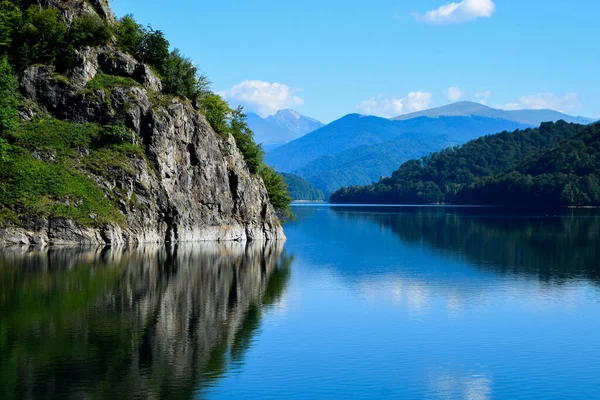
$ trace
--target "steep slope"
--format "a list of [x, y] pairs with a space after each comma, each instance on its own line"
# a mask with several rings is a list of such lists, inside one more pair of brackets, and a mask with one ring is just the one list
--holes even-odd
[[[563, 120], [556, 123], [544, 123], [539, 128], [487, 136], [469, 142], [459, 148], [449, 149], [418, 159], [407, 161], [390, 177], [370, 186], [345, 188], [331, 195], [331, 201], [344, 203], [350, 202], [401, 203], [473, 203], [467, 195], [472, 187], [480, 187], [491, 177], [508, 173], [533, 160], [544, 160], [540, 156], [550, 151], [562, 153], [560, 149], [564, 148], [571, 138], [576, 137], [599, 127], [565, 123]], [[520, 203], [524, 199], [515, 195], [514, 200]], [[502, 196], [512, 193], [508, 186]], [[528, 171], [534, 172], [533, 167], [528, 167]], [[580, 143], [578, 147], [586, 147]]]
[[324, 201], [324, 193], [320, 190], [316, 189], [307, 181], [296, 175], [283, 173], [282, 174], [289, 189], [289, 192], [293, 199], [297, 201]]
[[[16, 58], [14, 63], [20, 66], [19, 87], [22, 98], [19, 123], [13, 127], [0, 127], [0, 243], [51, 244], [170, 242], [210, 240], [264, 240], [284, 238], [281, 225], [260, 176], [251, 172], [232, 135], [215, 131], [190, 100], [165, 93], [161, 79], [148, 65], [119, 50], [113, 36], [106, 45], [89, 44], [97, 37], [86, 35], [87, 46], [72, 40], [72, 48], [63, 45], [70, 62], [65, 66], [58, 60], [40, 58], [42, 62], [28, 63], [30, 59]], [[58, 6], [59, 13], [37, 8], [33, 15], [40, 15], [60, 28], [62, 24], [72, 23], [82, 29], [92, 26], [111, 33], [116, 23], [104, 1], [74, 1], [69, 2], [47, 1], [43, 5]], [[184, 60], [176, 54], [170, 59], [180, 63]], [[38, 20], [34, 19], [29, 24], [34, 27]], [[154, 39], [161, 38], [153, 30]]]
[[379, 117], [367, 117], [357, 114], [350, 114], [315, 131], [270, 152], [265, 158], [266, 162], [283, 172], [291, 172], [298, 169], [321, 156], [338, 154], [350, 148], [363, 145], [370, 145], [393, 139], [401, 133], [394, 122]]
[[255, 140], [263, 145], [264, 150], [268, 152], [317, 129], [325, 125], [314, 119], [304, 116], [293, 110], [286, 109], [284, 110], [279, 110], [276, 114], [263, 118], [254, 113], [248, 113], [247, 123], [255, 135]]
[[[266, 162], [283, 172], [290, 172], [299, 170], [311, 162], [323, 156], [334, 156], [347, 150], [360, 146], [369, 146], [396, 139], [401, 135], [408, 133], [419, 134], [424, 144], [429, 140], [445, 137], [451, 142], [462, 143], [484, 134], [495, 133], [504, 130], [512, 130], [524, 127], [524, 125], [508, 121], [475, 117], [452, 117], [430, 118], [422, 117], [404, 121], [393, 121], [383, 118], [351, 114], [329, 124], [303, 137], [270, 152], [265, 158]], [[425, 147], [422, 154], [426, 154], [434, 149]]]
[[552, 110], [502, 110], [496, 109], [477, 103], [465, 101], [459, 102], [427, 110], [403, 115], [393, 118], [395, 120], [407, 120], [420, 117], [437, 118], [446, 116], [476, 116], [490, 118], [496, 118], [533, 126], [538, 126], [543, 122], [554, 122], [560, 120], [574, 123], [587, 124], [592, 122], [592, 120], [584, 117], [577, 117], [571, 116]]
[[523, 128], [528, 126], [508, 121], [478, 117], [453, 117], [429, 118], [421, 117], [406, 121], [392, 121], [382, 118], [361, 116], [354, 113], [267, 154], [266, 161], [280, 170], [285, 172], [292, 171], [312, 183], [316, 188], [329, 193], [344, 186], [371, 183], [383, 175], [388, 175], [404, 161], [456, 144], [461, 144], [482, 135]]
[[442, 136], [424, 140], [420, 138], [421, 134], [407, 133], [396, 139], [369, 146], [361, 146], [350, 149], [334, 156], [327, 156], [321, 157], [296, 171], [298, 175], [303, 177], [316, 187], [328, 194], [342, 187], [356, 185], [365, 185], [377, 181], [383, 176], [387, 176], [406, 160], [422, 156], [427, 149], [431, 151], [458, 144]]

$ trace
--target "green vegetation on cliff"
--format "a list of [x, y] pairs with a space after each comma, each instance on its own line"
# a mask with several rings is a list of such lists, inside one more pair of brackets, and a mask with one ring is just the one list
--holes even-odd
[[132, 134], [120, 127], [107, 126], [103, 127], [93, 124], [74, 124], [51, 119], [40, 119], [33, 122], [22, 124], [6, 133], [9, 144], [4, 159], [0, 163], [0, 203], [4, 210], [3, 214], [5, 222], [17, 222], [19, 215], [38, 216], [50, 215], [72, 219], [89, 226], [97, 226], [110, 222], [124, 224], [123, 214], [119, 210], [116, 198], [106, 199], [104, 193], [90, 176], [89, 172], [108, 177], [116, 171], [132, 170], [132, 160], [136, 157], [143, 157], [143, 150], [140, 146], [132, 144]]
[[461, 147], [455, 147], [404, 163], [392, 176], [370, 186], [345, 188], [333, 194], [330, 200], [337, 202], [420, 204], [442, 203], [467, 204], [487, 204], [535, 206], [600, 205], [600, 179], [599, 124], [587, 126], [560, 121], [556, 123], [543, 123], [539, 128], [487, 136], [470, 142]]
[[[18, 83], [27, 69], [33, 65], [50, 66], [55, 84], [69, 85], [68, 73], [82, 50], [89, 47], [109, 46], [115, 50], [127, 53], [150, 67], [162, 82], [162, 93], [150, 93], [152, 98], [164, 102], [169, 98], [177, 97], [203, 114], [215, 131], [225, 140], [232, 135], [251, 173], [261, 175], [271, 201], [281, 218], [291, 217], [290, 200], [283, 178], [263, 163], [264, 151], [255, 143], [241, 108], [233, 109], [220, 97], [209, 90], [209, 81], [192, 62], [177, 50], [169, 51], [170, 44], [161, 31], [140, 25], [129, 15], [117, 21], [108, 21], [93, 13], [76, 16], [68, 23], [57, 8], [34, 5], [24, 8], [17, 0], [0, 0], [0, 132], [0, 225], [17, 223], [20, 216], [57, 216], [69, 218], [89, 226], [97, 226], [109, 222], [124, 223], [124, 216], [119, 210], [120, 192], [108, 200], [94, 177], [109, 173], [128, 173], [133, 170], [132, 163], [145, 159], [144, 147], [134, 133], [119, 122], [115, 125], [95, 124], [81, 124], [54, 119], [39, 109], [24, 120], [19, 122], [19, 108], [37, 108], [36, 104], [28, 99], [21, 99]], [[88, 82], [82, 94], [99, 97], [110, 106], [113, 89], [139, 87], [139, 83], [129, 77], [112, 75], [101, 70]]]

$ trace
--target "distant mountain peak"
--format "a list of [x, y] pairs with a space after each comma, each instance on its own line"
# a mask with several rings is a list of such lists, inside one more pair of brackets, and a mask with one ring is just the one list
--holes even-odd
[[467, 101], [461, 101], [434, 108], [402, 115], [392, 118], [394, 120], [406, 120], [418, 117], [426, 117], [435, 118], [443, 116], [468, 116], [485, 114], [489, 114], [493, 109], [485, 105], [478, 103]]
[[283, 110], [279, 110], [272, 116], [276, 117], [287, 117], [297, 119], [299, 119], [303, 117], [303, 115], [296, 111], [292, 109], [281, 109]]
[[274, 114], [264, 118], [254, 113], [248, 113], [248, 123], [255, 135], [255, 139], [258, 143], [262, 143], [266, 152], [298, 138], [323, 126], [324, 124], [317, 120], [303, 115], [296, 111], [291, 109], [283, 109], [278, 111]]
[[304, 115], [292, 109], [284, 109], [276, 111], [276, 113], [270, 116], [266, 117], [267, 120], [274, 120], [280, 123], [289, 124], [301, 124], [305, 123], [316, 126], [316, 125], [323, 126], [324, 124], [317, 120], [313, 118]]
[[535, 109], [507, 110], [495, 109], [482, 104], [468, 101], [462, 101], [422, 111], [401, 115], [391, 120], [407, 120], [420, 117], [436, 118], [461, 116], [468, 117], [482, 117], [508, 120], [532, 126], [539, 126], [540, 122], [556, 121], [562, 119], [568, 122], [574, 122], [584, 124], [592, 123], [592, 120], [582, 117], [574, 117], [557, 111], [545, 109]]

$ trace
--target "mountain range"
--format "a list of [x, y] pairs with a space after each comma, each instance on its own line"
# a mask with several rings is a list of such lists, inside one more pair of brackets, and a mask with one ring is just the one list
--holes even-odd
[[541, 122], [562, 120], [582, 124], [592, 123], [590, 119], [571, 116], [551, 110], [527, 110], [509, 111], [493, 109], [478, 103], [460, 102], [391, 119], [355, 114], [350, 114], [271, 151], [266, 155], [266, 162], [282, 172], [293, 173], [303, 178], [327, 194], [345, 186], [364, 185], [378, 180], [382, 176], [388, 176], [404, 162], [450, 146], [460, 145], [484, 135], [539, 126]]
[[571, 116], [557, 111], [545, 109], [534, 110], [530, 109], [518, 110], [505, 110], [495, 109], [478, 103], [463, 101], [451, 104], [418, 112], [406, 114], [393, 118], [393, 120], [407, 120], [419, 117], [425, 117], [434, 118], [456, 116], [476, 116], [490, 118], [507, 120], [527, 125], [538, 126], [543, 122], [563, 120], [567, 122], [583, 124], [588, 124], [594, 121], [588, 118]]
[[280, 110], [276, 113], [265, 118], [260, 117], [258, 114], [248, 112], [246, 120], [250, 128], [254, 133], [255, 142], [262, 144], [265, 151], [268, 152], [300, 137], [325, 125], [321, 122], [303, 115], [291, 109]]
[[450, 204], [505, 205], [511, 206], [542, 208], [572, 206], [600, 206], [600, 124], [581, 125], [560, 121], [543, 123], [537, 128], [486, 136], [449, 150], [433, 153], [421, 158], [407, 161], [388, 178], [384, 178], [369, 186], [344, 188], [332, 194], [330, 201], [343, 203]]

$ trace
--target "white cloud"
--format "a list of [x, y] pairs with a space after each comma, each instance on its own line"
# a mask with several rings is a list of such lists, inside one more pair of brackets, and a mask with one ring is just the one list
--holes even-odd
[[475, 94], [475, 98], [479, 99], [480, 104], [486, 105], [487, 101], [490, 97], [492, 93], [491, 90], [484, 90], [486, 91], [478, 92]]
[[425, 109], [430, 105], [432, 98], [432, 94], [427, 92], [411, 92], [405, 100], [404, 102], [406, 106], [406, 112], [412, 112], [421, 111]]
[[394, 117], [402, 114], [424, 110], [430, 105], [432, 98], [432, 94], [427, 92], [411, 92], [406, 97], [400, 98], [393, 97], [391, 98], [387, 98], [382, 95], [372, 98], [361, 103], [356, 107], [360, 113], [368, 115], [374, 115], [386, 118]]
[[232, 87], [231, 89], [219, 92], [219, 94], [229, 101], [235, 104], [240, 104], [244, 106], [246, 110], [255, 112], [264, 117], [273, 114], [279, 110], [301, 105], [305, 102], [299, 97], [294, 94], [297, 91], [284, 84], [255, 80], [246, 80]]
[[416, 18], [423, 21], [435, 24], [456, 23], [460, 23], [469, 21], [484, 17], [489, 18], [495, 12], [495, 3], [491, 0], [464, 0], [458, 3], [453, 2], [443, 5], [437, 9], [429, 11], [422, 15], [418, 13], [412, 13]]
[[455, 102], [459, 100], [464, 97], [465, 93], [464, 90], [457, 86], [452, 86], [454, 87], [450, 87], [445, 91], [445, 95], [448, 100], [452, 102]]
[[389, 99], [382, 96], [384, 95], [379, 95], [378, 97], [374, 97], [362, 102], [356, 106], [357, 110], [362, 114], [370, 115], [374, 115], [387, 118], [402, 114], [403, 109], [403, 103], [401, 99]]
[[538, 93], [538, 94], [527, 96], [521, 96], [517, 101], [502, 105], [498, 107], [507, 110], [532, 109], [550, 109], [562, 112], [566, 112], [581, 107], [581, 100], [578, 94], [574, 93], [567, 93], [561, 96], [553, 93]]

